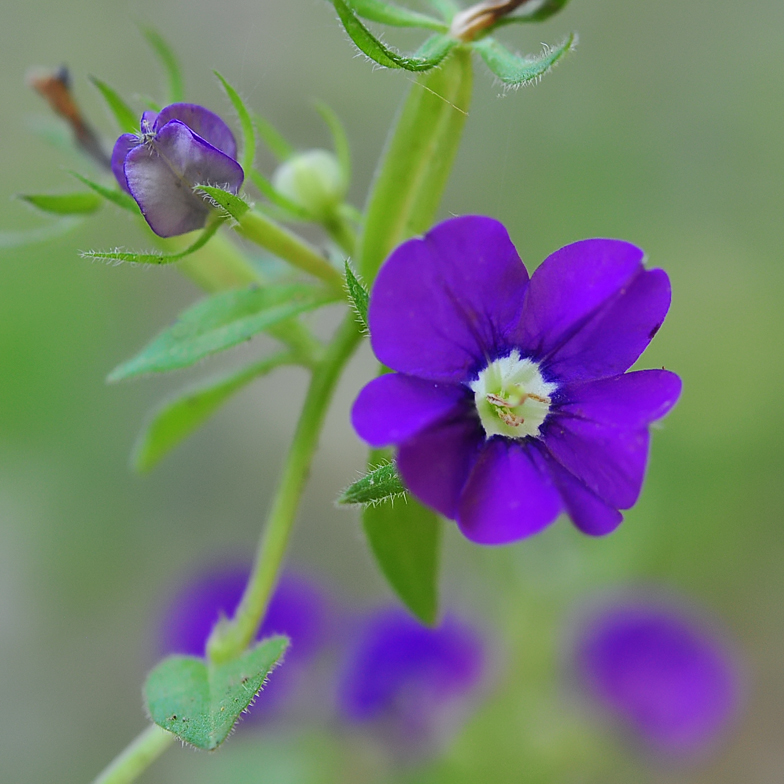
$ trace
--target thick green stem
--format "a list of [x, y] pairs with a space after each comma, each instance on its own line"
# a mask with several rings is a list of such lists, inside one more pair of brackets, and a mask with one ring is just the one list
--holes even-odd
[[93, 784], [130, 784], [176, 740], [176, 736], [153, 724], [146, 728], [117, 758], [94, 779]]
[[217, 625], [208, 643], [207, 654], [212, 661], [222, 662], [239, 656], [255, 637], [277, 580], [292, 529], [326, 414], [337, 382], [344, 366], [361, 339], [353, 313], [348, 313], [326, 351], [324, 358], [313, 374], [304, 405], [286, 461], [282, 478], [258, 550], [255, 564], [244, 594], [233, 619]]

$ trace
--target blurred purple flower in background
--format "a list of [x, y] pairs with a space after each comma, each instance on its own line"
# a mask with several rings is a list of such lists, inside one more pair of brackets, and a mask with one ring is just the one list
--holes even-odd
[[739, 700], [739, 677], [736, 665], [725, 641], [699, 617], [670, 601], [627, 597], [605, 602], [581, 620], [573, 642], [572, 659], [578, 681], [583, 690], [618, 722], [652, 750], [671, 755], [690, 755], [706, 749], [721, 734], [737, 711]]
[[[285, 703], [294, 701], [307, 669], [311, 667], [328, 642], [330, 614], [327, 598], [322, 588], [304, 576], [289, 572], [283, 574], [273, 596], [265, 619], [257, 636], [258, 640], [278, 633], [290, 637], [291, 643], [282, 665], [274, 670], [262, 693], [249, 711], [256, 718], [265, 717], [282, 709]], [[221, 615], [231, 617], [240, 600], [250, 571], [247, 566], [229, 564], [205, 569], [197, 573], [172, 595], [159, 621], [157, 639], [160, 655], [179, 654], [204, 656], [206, 642], [213, 627]]]
[[640, 494], [649, 448], [648, 424], [664, 416], [679, 399], [681, 379], [664, 369], [624, 373], [637, 360], [663, 322], [670, 303], [670, 283], [665, 271], [643, 269], [643, 251], [627, 242], [604, 239], [580, 241], [553, 253], [530, 278], [503, 225], [493, 219], [468, 215], [441, 223], [420, 239], [412, 239], [396, 249], [382, 267], [370, 296], [369, 321], [373, 350], [380, 361], [397, 372], [372, 380], [359, 394], [351, 415], [358, 434], [374, 447], [398, 446], [397, 465], [406, 486], [424, 503], [457, 522], [466, 537], [481, 544], [503, 544], [536, 534], [565, 511], [581, 531], [596, 536], [612, 532], [623, 519], [619, 510], [632, 507]]
[[161, 237], [171, 237], [204, 227], [211, 207], [202, 196], [193, 192], [195, 185], [215, 185], [236, 194], [243, 183], [244, 173], [236, 159], [237, 147], [233, 133], [222, 119], [207, 109], [194, 104], [178, 103], [166, 107], [159, 113], [147, 111], [142, 114], [140, 135], [122, 134], [114, 145], [111, 162], [112, 170], [120, 186], [134, 198], [152, 230]]
[[448, 615], [437, 629], [425, 627], [401, 609], [393, 608], [378, 611], [366, 620], [349, 650], [340, 680], [338, 700], [340, 713], [348, 723], [363, 726], [377, 735], [395, 751], [409, 758], [426, 753], [447, 737], [465, 715], [486, 671], [486, 650], [477, 631], [454, 617]]

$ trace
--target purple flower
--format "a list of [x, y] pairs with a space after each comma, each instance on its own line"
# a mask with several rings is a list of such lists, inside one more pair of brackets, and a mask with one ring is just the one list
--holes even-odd
[[644, 270], [642, 250], [619, 240], [595, 239], [574, 243], [549, 256], [530, 278], [502, 224], [488, 217], [470, 216], [451, 219], [396, 249], [382, 267], [370, 297], [369, 318], [372, 346], [379, 361], [398, 372], [374, 379], [361, 391], [351, 414], [357, 433], [374, 447], [398, 446], [397, 465], [405, 484], [421, 501], [458, 523], [465, 537], [482, 544], [503, 544], [536, 534], [565, 511], [581, 531], [598, 536], [614, 530], [624, 518], [618, 510], [630, 508], [639, 497], [648, 454], [648, 425], [668, 412], [680, 396], [680, 379], [664, 369], [624, 373], [635, 362], [662, 324], [670, 303], [670, 284], [664, 270]]
[[210, 205], [192, 189], [197, 185], [215, 185], [236, 194], [243, 183], [244, 173], [236, 158], [237, 148], [233, 133], [220, 117], [199, 105], [180, 103], [165, 107], [159, 114], [147, 111], [142, 114], [140, 135], [124, 134], [115, 142], [111, 162], [112, 170], [120, 186], [132, 195], [153, 231], [161, 237], [170, 237], [204, 227], [210, 211]]
[[[254, 704], [253, 714], [266, 715], [292, 699], [306, 671], [325, 647], [328, 635], [329, 610], [323, 590], [311, 580], [293, 573], [285, 573], [278, 584], [256, 639], [260, 640], [275, 634], [283, 634], [291, 638], [291, 643], [282, 666], [276, 669], [264, 689], [263, 697]], [[203, 656], [209, 634], [221, 615], [231, 617], [241, 598], [249, 573], [248, 567], [230, 564], [201, 571], [172, 595], [160, 620], [157, 637], [160, 655], [175, 654]]]
[[452, 617], [447, 617], [439, 628], [433, 629], [421, 625], [402, 610], [395, 608], [378, 611], [367, 620], [354, 642], [347, 658], [339, 687], [339, 709], [344, 719], [350, 723], [366, 725], [384, 735], [385, 739], [409, 753], [428, 748], [448, 731], [477, 689], [485, 668], [485, 649], [475, 629]]
[[724, 642], [699, 619], [672, 604], [637, 599], [606, 603], [581, 624], [575, 639], [573, 655], [576, 673], [584, 690], [626, 728], [652, 748], [670, 754], [690, 754], [705, 748], [726, 726], [738, 706], [738, 677]]

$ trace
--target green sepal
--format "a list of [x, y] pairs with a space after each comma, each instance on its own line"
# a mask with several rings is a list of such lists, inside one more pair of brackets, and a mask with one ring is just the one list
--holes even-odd
[[69, 171], [69, 173], [100, 196], [118, 206], [135, 214], [141, 214], [136, 201], [127, 193], [117, 188], [109, 188], [93, 181], [74, 171]]
[[138, 134], [140, 129], [139, 120], [135, 113], [113, 88], [103, 81], [91, 75], [90, 79], [101, 93], [120, 129], [124, 133]]
[[146, 253], [140, 253], [120, 251], [86, 251], [81, 253], [82, 258], [120, 262], [143, 264], [165, 265], [177, 262], [204, 247], [220, 227], [221, 221], [217, 219], [205, 228], [194, 242], [182, 251], [171, 253], [166, 253], [158, 251]]
[[247, 341], [255, 335], [296, 316], [338, 300], [341, 293], [305, 283], [290, 283], [264, 286], [253, 285], [244, 289], [224, 291], [202, 300], [181, 313], [176, 322], [164, 330], [136, 356], [117, 367], [107, 378], [108, 383], [151, 373], [165, 372], [190, 366], [209, 356]]
[[334, 151], [339, 163], [342, 176], [345, 184], [350, 183], [351, 177], [351, 158], [350, 147], [345, 129], [337, 114], [328, 105], [318, 100], [315, 105], [317, 110], [321, 115], [328, 127], [332, 138]]
[[33, 229], [17, 231], [0, 231], [0, 250], [10, 250], [40, 243], [59, 238], [76, 228], [83, 222], [80, 218], [72, 217], [64, 217], [56, 221]]
[[20, 199], [45, 212], [60, 215], [71, 215], [90, 214], [96, 212], [103, 205], [103, 200], [95, 193], [83, 193], [59, 194], [19, 195]]
[[143, 472], [150, 470], [170, 451], [208, 420], [213, 413], [235, 393], [254, 380], [280, 366], [297, 363], [296, 358], [289, 352], [282, 352], [236, 371], [213, 378], [179, 393], [173, 398], [165, 402], [155, 411], [139, 437], [133, 451], [132, 464], [136, 471]]
[[457, 44], [456, 40], [445, 34], [437, 34], [429, 37], [413, 55], [401, 55], [388, 47], [372, 34], [344, 0], [333, 0], [337, 12], [349, 36], [358, 48], [373, 61], [387, 68], [399, 68], [416, 72], [428, 71], [442, 62], [449, 53]]
[[521, 57], [512, 53], [496, 40], [492, 38], [485, 38], [475, 41], [471, 45], [480, 55], [490, 69], [504, 84], [515, 87], [521, 86], [539, 81], [560, 59], [574, 48], [577, 42], [577, 35], [573, 32], [559, 45], [553, 48], [548, 47], [538, 56]]
[[286, 213], [285, 218], [293, 218], [298, 220], [307, 221], [312, 220], [313, 216], [304, 208], [289, 199], [278, 191], [266, 177], [253, 168], [248, 174], [251, 181], [262, 194], [267, 197], [271, 203]]
[[255, 699], [273, 668], [280, 662], [289, 644], [288, 637], [276, 636], [264, 640], [237, 658], [221, 664], [210, 663], [193, 656], [170, 656], [158, 664], [148, 675], [144, 688], [145, 703], [151, 720], [183, 741], [200, 749], [213, 751], [227, 738], [240, 716]]
[[245, 173], [249, 171], [254, 167], [256, 144], [254, 124], [250, 114], [243, 100], [235, 89], [218, 71], [214, 71], [215, 76], [219, 79], [239, 119], [242, 136], [242, 154], [239, 161]]
[[210, 202], [222, 213], [227, 217], [239, 222], [252, 206], [240, 196], [217, 187], [204, 185], [199, 185], [194, 188], [194, 192], [200, 192], [206, 194]]
[[394, 500], [405, 496], [407, 491], [393, 462], [379, 466], [371, 470], [344, 490], [338, 498], [337, 503], [341, 505], [353, 505], [366, 506]]
[[358, 278], [348, 260], [345, 260], [345, 273], [346, 289], [349, 300], [354, 310], [357, 320], [361, 326], [364, 334], [369, 335], [368, 315], [369, 293], [367, 289], [364, 285]]
[[534, 23], [543, 21], [560, 12], [567, 4], [570, 0], [546, 0], [543, 4], [538, 7], [533, 13], [505, 16], [488, 29], [488, 32], [507, 25], [521, 23]]
[[400, 6], [380, 0], [347, 0], [351, 8], [357, 15], [368, 20], [392, 26], [425, 28], [443, 32], [448, 31], [448, 26], [443, 22], [428, 15], [416, 12]]
[[[437, 514], [421, 504], [409, 494], [406, 498], [367, 505], [362, 514], [363, 527], [373, 554], [382, 572], [391, 586], [409, 610], [425, 624], [434, 625], [438, 614], [438, 578], [441, 537], [441, 521]], [[390, 463], [387, 450], [376, 450], [371, 453], [370, 468]]]
[[140, 27], [142, 34], [157, 57], [165, 72], [168, 80], [168, 104], [178, 103], [184, 101], [184, 84], [178, 59], [171, 47], [158, 31], [150, 27]]
[[291, 157], [295, 153], [294, 149], [277, 129], [263, 117], [255, 113], [253, 116], [254, 123], [259, 136], [264, 142], [272, 154], [280, 161], [284, 161]]

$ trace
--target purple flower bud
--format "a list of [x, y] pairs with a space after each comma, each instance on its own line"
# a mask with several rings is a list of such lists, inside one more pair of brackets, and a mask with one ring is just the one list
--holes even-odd
[[695, 614], [671, 603], [637, 597], [605, 603], [592, 611], [579, 625], [572, 654], [576, 673], [581, 686], [609, 715], [651, 749], [669, 755], [689, 755], [706, 749], [726, 727], [738, 708], [739, 690], [737, 669], [725, 642]]
[[378, 611], [366, 621], [350, 649], [339, 686], [339, 709], [346, 722], [364, 725], [381, 736], [391, 746], [409, 756], [417, 756], [445, 737], [467, 707], [471, 696], [475, 695], [485, 668], [485, 649], [479, 636], [473, 628], [453, 617], [447, 617], [437, 630], [423, 626], [401, 610], [396, 608]]
[[175, 236], [204, 227], [211, 207], [193, 188], [198, 185], [217, 186], [236, 194], [243, 183], [244, 173], [236, 158], [237, 148], [233, 133], [220, 117], [198, 105], [182, 103], [167, 106], [158, 114], [146, 110], [142, 115], [140, 135], [124, 134], [115, 142], [111, 162], [112, 171], [121, 187], [132, 195], [152, 230], [161, 237]]
[[[277, 634], [284, 634], [292, 639], [283, 664], [275, 669], [261, 696], [250, 711], [255, 718], [267, 717], [295, 699], [306, 672], [323, 649], [328, 639], [329, 611], [327, 599], [322, 589], [310, 579], [294, 573], [285, 573], [279, 582], [258, 635], [258, 640]], [[231, 564], [202, 570], [181, 586], [170, 598], [159, 622], [157, 638], [160, 655], [177, 654], [203, 656], [210, 632], [221, 616], [231, 617], [241, 598], [249, 573], [248, 567]]]

